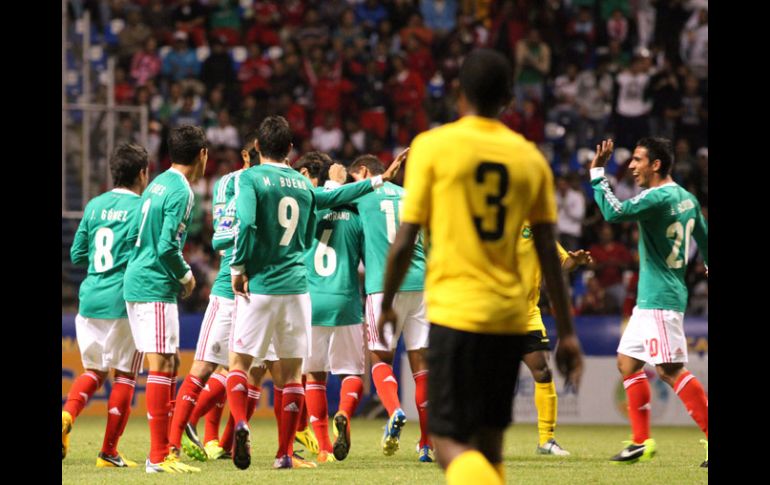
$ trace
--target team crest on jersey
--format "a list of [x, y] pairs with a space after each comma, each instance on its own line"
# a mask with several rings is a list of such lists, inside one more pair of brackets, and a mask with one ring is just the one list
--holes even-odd
[[234, 217], [230, 216], [224, 216], [219, 219], [219, 227], [222, 229], [228, 229], [233, 227], [234, 223]]
[[524, 226], [522, 230], [522, 237], [525, 239], [530, 239], [532, 236], [532, 232], [530, 227], [528, 226]]
[[215, 218], [219, 218], [223, 216], [225, 212], [225, 205], [223, 204], [219, 204], [214, 207], [214, 216]]
[[177, 235], [177, 240], [181, 240], [182, 237], [186, 228], [186, 226], [184, 223], [180, 223], [178, 228]]

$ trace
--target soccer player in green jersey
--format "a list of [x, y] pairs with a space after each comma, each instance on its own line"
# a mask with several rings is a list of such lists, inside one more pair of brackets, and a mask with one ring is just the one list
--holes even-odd
[[117, 444], [129, 417], [137, 372], [141, 371], [143, 356], [135, 347], [123, 297], [123, 276], [134, 242], [131, 236], [135, 213], [139, 210], [140, 195], [148, 183], [148, 154], [145, 148], [135, 144], [123, 144], [116, 148], [110, 160], [110, 167], [115, 188], [92, 199], [86, 206], [71, 248], [71, 258], [74, 264], [88, 266], [88, 274], [79, 288], [79, 311], [76, 317], [76, 333], [85, 372], [74, 381], [62, 412], [62, 460], [67, 455], [73, 423], [90, 398], [107, 378], [110, 369], [114, 369], [115, 380], [109, 396], [107, 426], [102, 447], [96, 462], [97, 467], [136, 467], [136, 463], [127, 459], [117, 451]]
[[315, 197], [309, 180], [293, 170], [285, 161], [292, 145], [289, 123], [281, 116], [269, 116], [259, 125], [255, 147], [260, 156], [260, 164], [243, 172], [240, 177], [236, 202], [236, 220], [235, 241], [231, 263], [232, 284], [236, 302], [230, 341], [230, 370], [227, 381], [227, 396], [236, 425], [232, 460], [237, 468], [244, 469], [250, 466], [250, 434], [246, 416], [247, 392], [247, 372], [255, 358], [264, 358], [272, 340], [280, 362], [283, 387], [279, 446], [274, 468], [293, 468], [290, 451], [304, 399], [304, 390], [301, 382], [302, 360], [308, 356], [308, 341], [311, 316], [304, 253], [312, 244], [315, 226]]
[[[594, 189], [594, 197], [605, 219], [609, 222], [637, 221], [640, 234], [640, 269], [636, 305], [618, 346], [618, 367], [623, 377], [628, 401], [633, 440], [611, 460], [618, 463], [634, 463], [651, 459], [655, 453], [655, 442], [650, 436], [650, 387], [643, 367], [645, 362], [654, 365], [660, 378], [672, 387], [707, 438], [703, 441], [708, 447], [708, 401], [702, 385], [684, 366], [688, 359], [688, 347], [683, 326], [683, 319], [688, 297], [684, 279], [688, 261], [690, 237], [694, 237], [705, 260], [708, 265], [708, 228], [697, 199], [671, 179], [671, 172], [674, 160], [670, 141], [662, 138], [642, 138], [637, 142], [629, 167], [639, 185], [646, 189], [634, 198], [621, 202], [616, 198], [604, 174], [604, 167], [614, 148], [613, 140], [606, 140], [597, 146], [596, 155], [590, 166], [591, 183]], [[708, 467], [708, 457], [701, 466]]]
[[155, 178], [142, 195], [141, 206], [135, 217], [138, 232], [135, 246], [127, 267], [124, 280], [124, 295], [133, 336], [138, 350], [147, 354], [150, 369], [147, 381], [146, 396], [151, 439], [151, 451], [146, 463], [146, 473], [184, 473], [200, 471], [179, 461], [179, 449], [170, 448], [168, 438], [170, 402], [173, 396], [172, 377], [174, 370], [174, 358], [179, 345], [179, 322], [177, 304], [177, 296], [181, 289], [183, 299], [193, 292], [195, 281], [190, 267], [183, 257], [182, 252], [191, 218], [194, 196], [190, 184], [198, 181], [203, 175], [208, 156], [207, 141], [202, 128], [192, 126], [180, 126], [172, 131], [169, 138], [170, 168]]
[[[403, 333], [405, 346], [416, 386], [415, 399], [420, 423], [419, 460], [423, 462], [433, 462], [433, 453], [427, 430], [427, 384], [428, 372], [424, 356], [428, 343], [429, 324], [426, 319], [423, 295], [425, 268], [425, 254], [419, 236], [406, 277], [395, 298], [395, 304], [398, 309], [399, 321], [384, 335], [378, 335], [377, 326], [383, 293], [383, 279], [388, 251], [394, 239], [400, 223], [401, 200], [404, 194], [404, 188], [391, 183], [387, 183], [374, 192], [355, 201], [355, 205], [361, 217], [365, 241], [364, 253], [367, 332], [368, 347], [372, 357], [372, 376], [378, 394], [390, 417], [386, 426], [381, 443], [385, 456], [392, 456], [398, 449], [401, 430], [406, 422], [406, 417], [401, 407], [398, 395], [398, 382], [392, 371], [394, 352], [399, 338]], [[350, 173], [356, 181], [376, 176], [384, 171], [383, 163], [373, 155], [361, 155], [350, 165]]]
[[[329, 156], [320, 152], [311, 152], [301, 157], [294, 168], [309, 178], [315, 189], [318, 204], [315, 240], [306, 255], [312, 310], [311, 355], [304, 366], [308, 379], [306, 387], [306, 404], [319, 446], [318, 462], [341, 460], [347, 457], [350, 447], [350, 434], [349, 421], [355, 410], [363, 392], [364, 355], [363, 318], [357, 269], [363, 253], [363, 230], [357, 210], [348, 204], [334, 207], [326, 200], [334, 197], [340, 205], [353, 201], [353, 195], [370, 193], [394, 178], [407, 153], [405, 149], [382, 175], [343, 186], [347, 173], [342, 165], [334, 164]], [[336, 439], [333, 447], [329, 437], [327, 416], [326, 379], [329, 371], [341, 377], [340, 406], [334, 418]], [[367, 189], [360, 193], [358, 187]]]

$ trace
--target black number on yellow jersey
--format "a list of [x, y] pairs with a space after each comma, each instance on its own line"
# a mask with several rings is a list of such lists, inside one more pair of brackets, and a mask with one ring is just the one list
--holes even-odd
[[[484, 217], [473, 217], [474, 224], [480, 238], [485, 241], [492, 241], [500, 239], [503, 235], [506, 215], [506, 209], [502, 204], [502, 200], [507, 193], [509, 180], [507, 168], [502, 164], [491, 162], [481, 162], [477, 168], [475, 179], [478, 184], [485, 186], [488, 174], [498, 173], [498, 189], [496, 193], [492, 194], [488, 194], [486, 198], [487, 210]], [[481, 226], [490, 210], [496, 210], [496, 218], [494, 230], [487, 230]]]

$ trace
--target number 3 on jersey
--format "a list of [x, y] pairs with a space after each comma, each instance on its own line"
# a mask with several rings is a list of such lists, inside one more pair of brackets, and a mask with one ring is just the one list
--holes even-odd
[[[496, 190], [492, 193], [486, 193], [485, 202], [486, 207], [481, 217], [473, 216], [474, 225], [480, 238], [484, 241], [494, 241], [498, 240], [503, 236], [506, 216], [506, 208], [502, 205], [502, 201], [508, 191], [509, 178], [507, 169], [503, 164], [491, 162], [481, 162], [476, 170], [475, 176], [475, 180], [482, 190], [486, 188], [489, 180], [494, 180], [494, 174], [497, 174], [497, 185]], [[494, 225], [490, 229], [489, 219], [494, 214]]]

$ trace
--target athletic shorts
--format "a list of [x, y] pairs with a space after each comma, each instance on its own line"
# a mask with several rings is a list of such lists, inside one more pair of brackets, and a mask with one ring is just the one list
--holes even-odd
[[107, 372], [112, 368], [126, 373], [137, 374], [142, 372], [143, 354], [136, 349], [129, 322], [127, 318], [115, 319], [100, 319], [84, 317], [79, 314], [76, 317], [76, 335], [84, 368]]
[[374, 293], [367, 296], [366, 305], [367, 338], [369, 350], [392, 351], [396, 349], [399, 337], [403, 334], [406, 351], [416, 350], [428, 347], [428, 338], [430, 330], [430, 326], [426, 319], [423, 291], [415, 291], [411, 292], [397, 292], [392, 305], [398, 318], [394, 328], [390, 327], [386, 329], [385, 339], [387, 346], [377, 331], [377, 322], [381, 313], [383, 293]]
[[688, 347], [683, 325], [684, 313], [671, 310], [649, 309], [641, 309], [634, 307], [631, 317], [618, 345], [617, 352], [654, 365], [669, 363], [686, 363], [688, 359]]
[[161, 302], [126, 302], [128, 315], [132, 334], [137, 350], [144, 353], [175, 354], [179, 345], [179, 321], [177, 304]]

